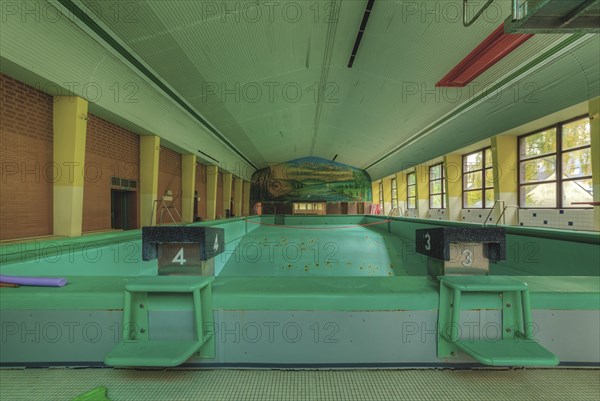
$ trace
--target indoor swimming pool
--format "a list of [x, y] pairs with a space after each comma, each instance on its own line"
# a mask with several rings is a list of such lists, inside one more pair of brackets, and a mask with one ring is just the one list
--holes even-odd
[[[273, 224], [249, 221], [260, 226], [243, 237], [221, 270], [218, 276], [260, 276], [283, 277], [337, 276], [368, 277], [406, 275], [421, 275], [425, 273], [421, 265], [413, 260], [403, 259], [402, 243], [390, 233], [373, 229], [373, 225], [350, 224], [346, 225], [334, 221], [322, 222], [328, 224], [314, 224], [286, 225], [302, 223], [302, 218], [288, 218], [286, 224]], [[387, 222], [374, 222], [379, 225]]]
[[[440, 305], [439, 284], [427, 276], [426, 257], [415, 252], [414, 230], [425, 227], [450, 226], [471, 227], [475, 225], [374, 216], [254, 216], [192, 225], [224, 228], [226, 250], [213, 258], [216, 276], [212, 282], [211, 313], [205, 317], [210, 340], [208, 347], [186, 362], [186, 366], [209, 367], [418, 367], [477, 366], [471, 358], [460, 353], [451, 358], [437, 358], [435, 329]], [[2, 366], [103, 366], [106, 355], [121, 341], [125, 286], [139, 277], [157, 276], [157, 260], [142, 262], [140, 232], [133, 232], [95, 234], [74, 239], [29, 242], [2, 245], [2, 274], [65, 277], [70, 283], [61, 288], [23, 287], [1, 291], [3, 345]], [[507, 227], [507, 259], [490, 265], [491, 276], [518, 276], [528, 285], [536, 329], [535, 338], [558, 356], [562, 365], [597, 366], [600, 360], [599, 331], [600, 278], [597, 264], [599, 235], [583, 232], [558, 233], [554, 230]], [[150, 340], [185, 340], [194, 335], [191, 303], [179, 296], [169, 301], [161, 294], [148, 297]], [[501, 335], [503, 304], [496, 294], [480, 294], [475, 298], [466, 297], [461, 317], [465, 335], [493, 339]], [[569, 248], [558, 246], [569, 240]]]

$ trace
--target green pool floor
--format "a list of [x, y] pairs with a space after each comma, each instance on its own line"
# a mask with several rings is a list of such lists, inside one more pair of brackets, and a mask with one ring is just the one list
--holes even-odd
[[600, 399], [600, 370], [579, 369], [473, 370], [350, 370], [325, 371], [235, 370], [158, 370], [151, 371], [106, 369], [28, 369], [24, 370], [0, 370], [0, 400], [15, 401], [28, 400], [67, 401], [98, 386], [107, 387], [109, 399], [113, 401], [157, 401], [161, 400], [178, 401], [271, 401], [301, 400], [330, 401], [384, 401], [389, 400], [480, 401], [495, 400], [512, 401], [559, 400], [582, 401]]
[[[413, 254], [414, 245], [406, 246], [399, 237], [383, 231], [360, 226], [340, 226], [328, 227], [324, 225], [308, 225], [296, 227], [262, 226], [244, 236], [219, 275], [224, 276], [361, 276], [371, 277], [380, 276], [425, 275], [426, 269], [421, 256]], [[405, 253], [405, 248], [412, 250]]]

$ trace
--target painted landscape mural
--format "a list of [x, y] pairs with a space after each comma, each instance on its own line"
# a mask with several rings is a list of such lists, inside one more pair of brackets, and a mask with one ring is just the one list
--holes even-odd
[[348, 165], [319, 158], [306, 157], [270, 166], [256, 171], [252, 176], [251, 189], [252, 202], [267, 202], [318, 201], [339, 202], [372, 201], [370, 176], [364, 171]]

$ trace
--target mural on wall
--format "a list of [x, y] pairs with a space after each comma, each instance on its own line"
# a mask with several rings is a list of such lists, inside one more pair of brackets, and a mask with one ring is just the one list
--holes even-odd
[[320, 201], [339, 202], [372, 201], [370, 176], [363, 170], [348, 165], [314, 157], [307, 157], [274, 165], [258, 170], [253, 174], [251, 182], [251, 194], [252, 202], [265, 201], [289, 202], [296, 201]]

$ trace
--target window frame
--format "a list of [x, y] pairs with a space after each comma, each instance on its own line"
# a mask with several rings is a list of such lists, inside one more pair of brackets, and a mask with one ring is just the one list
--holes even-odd
[[[519, 209], [545, 209], [549, 210], [568, 209], [580, 210], [581, 209], [592, 209], [593, 206], [581, 205], [583, 206], [563, 206], [563, 183], [571, 181], [587, 179], [593, 179], [593, 170], [591, 175], [572, 178], [562, 178], [563, 172], [562, 158], [563, 154], [584, 149], [589, 148], [591, 153], [591, 144], [569, 148], [567, 151], [563, 150], [563, 126], [570, 123], [587, 118], [591, 122], [589, 114], [585, 114], [566, 120], [560, 121], [556, 123], [534, 131], [521, 135], [517, 136], [517, 192]], [[527, 161], [540, 159], [549, 156], [555, 156], [556, 160], [555, 165], [555, 173], [556, 179], [552, 180], [523, 183], [521, 180], [521, 163]], [[540, 133], [554, 128], [556, 132], [556, 150], [552, 153], [526, 158], [521, 157], [521, 139]], [[530, 186], [536, 184], [554, 184], [556, 193], [556, 203], [554, 207], [534, 206], [524, 206], [521, 197], [521, 188], [524, 186]]]
[[398, 178], [394, 177], [391, 180], [391, 203], [392, 209], [399, 207], [398, 198], [397, 183], [397, 179]]
[[[446, 196], [445, 179], [444, 162], [440, 162], [430, 166], [428, 171], [429, 173], [428, 177], [429, 179], [428, 185], [429, 195], [429, 210], [442, 210], [446, 209], [446, 203], [445, 194]], [[432, 196], [437, 196], [441, 194], [442, 202], [442, 207], [438, 208], [432, 207]], [[441, 181], [442, 185], [441, 186], [441, 193], [431, 193], [431, 188], [432, 182], [436, 181]], [[441, 178], [431, 179], [431, 170], [440, 165], [441, 174]]]
[[[494, 170], [493, 159], [492, 155], [492, 167], [486, 167], [486, 159], [485, 155], [487, 150], [491, 150], [491, 146], [487, 146], [481, 149], [471, 152], [462, 155], [462, 209], [490, 209], [494, 207], [487, 207], [486, 202], [487, 200], [485, 196], [487, 190], [494, 189], [494, 184], [490, 187], [486, 186], [486, 174], [487, 170]], [[482, 165], [481, 169], [466, 171], [465, 166], [465, 160], [467, 156], [482, 152]], [[465, 176], [468, 174], [478, 173], [476, 172], [480, 172], [482, 176], [482, 187], [478, 189], [465, 189]], [[468, 192], [475, 192], [479, 190], [482, 194], [482, 207], [468, 207], [465, 202], [465, 194]]]
[[[406, 186], [407, 192], [407, 210], [416, 210], [417, 208], [417, 190], [416, 173], [417, 172], [413, 171], [406, 174], [407, 188]], [[415, 194], [414, 196], [410, 196], [410, 189], [411, 187], [415, 187]], [[410, 184], [410, 178], [408, 178], [412, 175], [414, 175], [414, 184]], [[410, 199], [411, 199], [414, 198], [414, 207], [410, 208]]]

